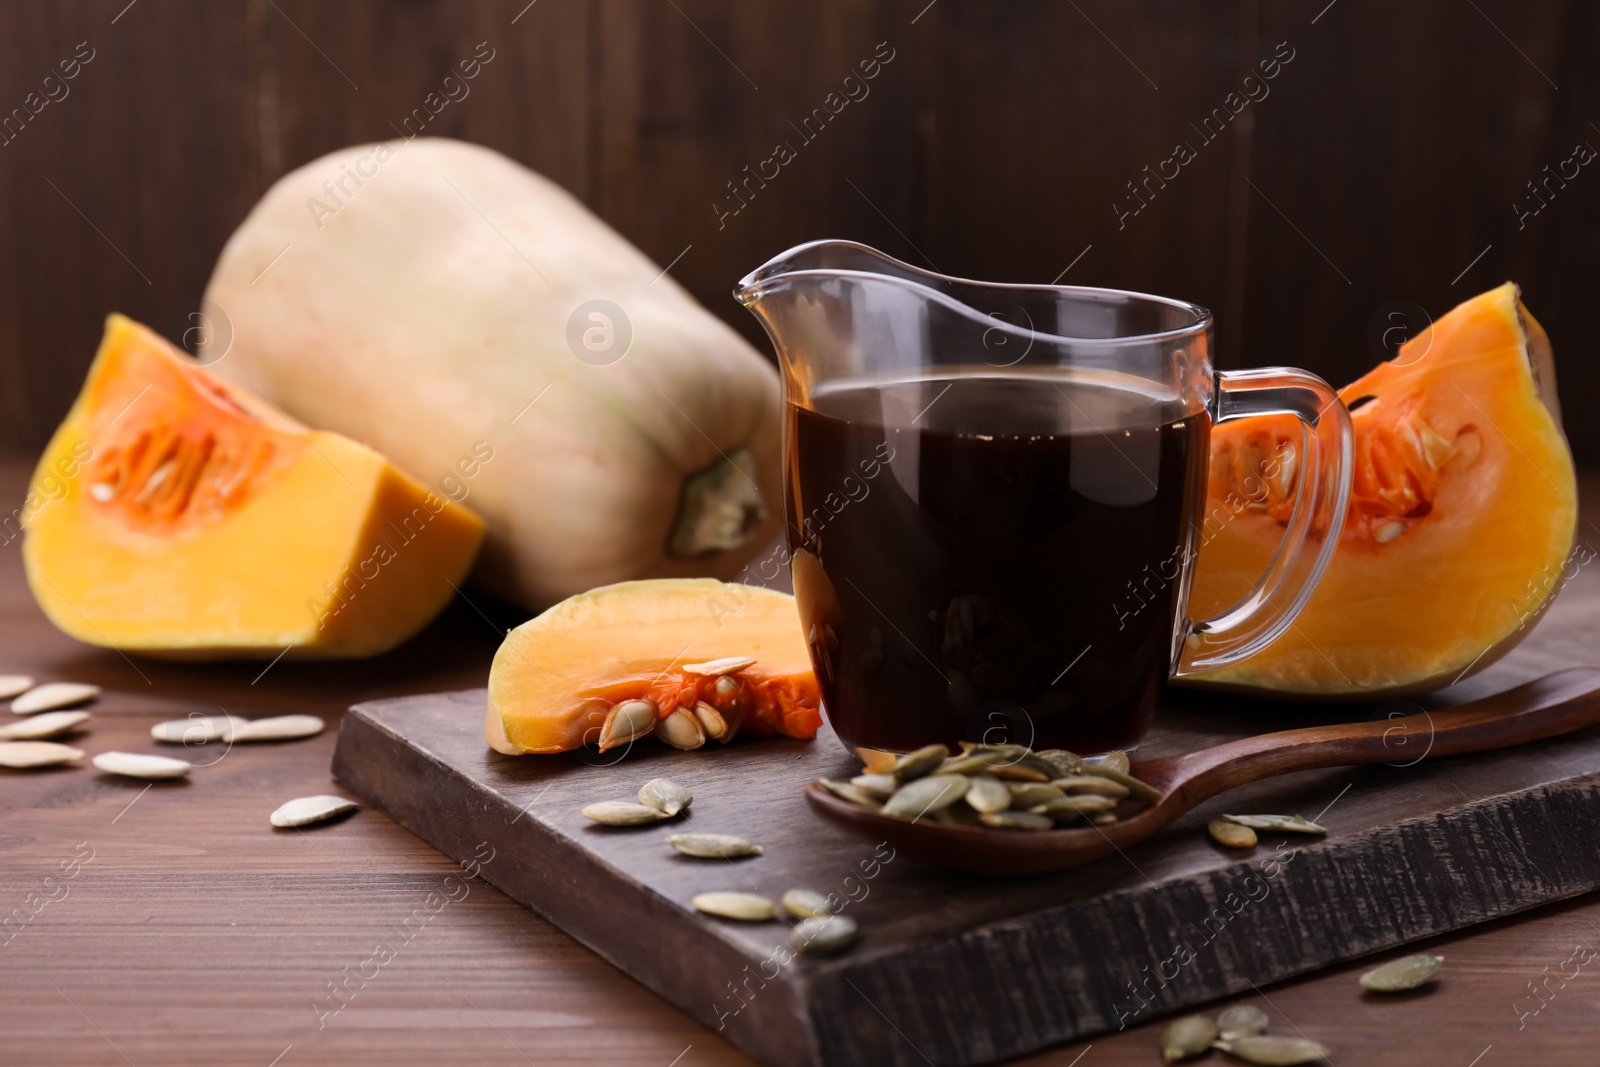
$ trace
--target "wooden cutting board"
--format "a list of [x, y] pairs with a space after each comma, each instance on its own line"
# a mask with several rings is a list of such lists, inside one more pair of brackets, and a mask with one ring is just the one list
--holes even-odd
[[[822, 819], [801, 798], [804, 781], [855, 774], [858, 764], [826, 729], [813, 743], [771, 740], [685, 753], [645, 744], [611, 766], [611, 756], [504, 757], [482, 742], [483, 689], [359, 704], [344, 719], [333, 765], [338, 780], [454, 859], [480, 861], [483, 876], [765, 1064], [980, 1064], [1155, 1017], [1309, 970], [1596, 889], [1600, 872], [1600, 729], [1488, 755], [1413, 764], [1420, 752], [1396, 751], [1395, 765], [1310, 772], [1245, 787], [1198, 808], [1154, 840], [1076, 871], [1020, 880], [944, 875]], [[795, 886], [836, 894], [862, 931], [856, 947], [833, 960], [790, 959], [783, 924], [739, 924], [700, 916], [688, 903], [697, 892], [726, 889], [777, 896]], [[1142, 754], [1158, 756], [1269, 730], [1416, 711], [1416, 705], [1317, 710], [1190, 694], [1170, 694]], [[658, 775], [678, 780], [696, 794], [689, 818], [638, 829], [603, 828], [579, 816], [587, 802], [632, 799], [639, 785]], [[1266, 835], [1250, 856], [1222, 852], [1205, 838], [1204, 823], [1222, 811], [1301, 813], [1330, 827], [1327, 839]], [[765, 855], [741, 861], [688, 859], [669, 849], [660, 836], [676, 829], [734, 833], [763, 843]], [[1433, 706], [1474, 697], [1543, 672], [1500, 668]]]

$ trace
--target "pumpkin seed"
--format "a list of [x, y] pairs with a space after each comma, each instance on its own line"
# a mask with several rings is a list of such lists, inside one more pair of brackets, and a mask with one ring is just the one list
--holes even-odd
[[649, 700], [632, 699], [620, 702], [610, 709], [606, 716], [599, 739], [599, 749], [603, 752], [639, 739], [651, 733], [655, 728], [659, 716], [657, 706]]
[[185, 761], [168, 757], [112, 751], [101, 753], [93, 757], [94, 766], [107, 773], [143, 779], [171, 779], [186, 776], [192, 769], [192, 765]]
[[670, 817], [689, 807], [693, 798], [689, 790], [679, 784], [663, 778], [657, 778], [648, 782], [638, 790], [638, 798], [640, 803], [655, 809]]
[[272, 826], [280, 828], [295, 828], [325, 821], [359, 808], [359, 804], [353, 800], [331, 795], [320, 795], [293, 799], [283, 804], [271, 813], [270, 822]]
[[696, 716], [688, 710], [680, 707], [664, 718], [660, 719], [654, 727], [655, 736], [672, 747], [684, 750], [693, 750], [703, 746], [706, 740], [705, 733]]
[[718, 678], [714, 687], [715, 694], [725, 698], [737, 695], [740, 690], [740, 684], [734, 677], [725, 675]]
[[1219, 1034], [1218, 1023], [1209, 1018], [1199, 1015], [1191, 1015], [1174, 1021], [1166, 1027], [1161, 1036], [1161, 1048], [1163, 1060], [1169, 1063], [1201, 1054], [1209, 1050]]
[[692, 900], [693, 906], [703, 913], [736, 920], [754, 922], [768, 921], [776, 917], [776, 906], [770, 899], [751, 893], [721, 891], [698, 894]]
[[718, 677], [735, 674], [748, 668], [757, 662], [754, 657], [726, 657], [700, 663], [686, 664], [682, 667], [683, 672], [697, 675]]
[[1300, 815], [1287, 816], [1283, 815], [1242, 815], [1224, 814], [1223, 818], [1247, 827], [1257, 830], [1296, 832], [1311, 834], [1327, 834], [1326, 828], [1306, 820]]
[[882, 775], [864, 774], [851, 779], [849, 783], [868, 795], [881, 800], [885, 800], [899, 788], [899, 784], [891, 775]]
[[941, 766], [947, 757], [948, 751], [943, 744], [932, 744], [916, 750], [897, 759], [887, 772], [903, 783], [928, 775]]
[[866, 792], [852, 783], [819, 778], [816, 782], [833, 795], [849, 802], [874, 811], [881, 809], [883, 803], [877, 797]]
[[666, 835], [667, 842], [680, 853], [698, 858], [735, 858], [760, 855], [764, 852], [762, 846], [736, 836], [710, 833], [687, 833]]
[[91, 717], [86, 711], [56, 711], [43, 713], [0, 728], [0, 738], [10, 741], [33, 740], [46, 740], [71, 732]]
[[1007, 788], [1011, 795], [1011, 807], [1019, 809], [1027, 809], [1057, 800], [1064, 799], [1065, 794], [1058, 788], [1048, 783], [1013, 783]]
[[1380, 966], [1362, 975], [1359, 982], [1364, 989], [1375, 992], [1398, 992], [1416, 988], [1432, 980], [1440, 970], [1445, 957], [1424, 954], [1403, 957]]
[[1091, 794], [1119, 799], [1129, 796], [1130, 790], [1125, 786], [1112, 780], [1095, 775], [1078, 775], [1055, 779], [1050, 784], [1065, 793]]
[[1055, 777], [1065, 777], [1079, 774], [1082, 766], [1082, 759], [1070, 751], [1059, 749], [1037, 751], [1034, 755], [1047, 764], [1055, 771]]
[[1291, 1067], [1327, 1058], [1332, 1050], [1319, 1043], [1301, 1038], [1264, 1035], [1244, 1036], [1230, 1040], [1219, 1040], [1212, 1046], [1229, 1053], [1246, 1062], [1261, 1067]]
[[1005, 758], [1003, 754], [992, 751], [977, 751], [947, 758], [937, 770], [938, 773], [957, 774], [970, 774], [984, 769], [1000, 762]]
[[11, 710], [14, 714], [23, 715], [69, 707], [93, 700], [101, 693], [100, 687], [91, 684], [64, 682], [57, 682], [38, 685], [24, 692], [12, 701]]
[[704, 701], [700, 701], [695, 705], [694, 714], [705, 735], [712, 740], [724, 740], [729, 734], [728, 724], [719, 710]]
[[949, 806], [959, 799], [967, 792], [970, 782], [965, 776], [940, 774], [916, 779], [901, 787], [885, 802], [883, 810], [889, 814], [915, 818]]
[[27, 740], [0, 743], [0, 766], [16, 769], [24, 769], [57, 765], [82, 758], [83, 750], [48, 741]]
[[1079, 794], [1062, 797], [1042, 804], [1031, 806], [1027, 809], [1033, 813], [1056, 816], [1093, 815], [1111, 811], [1116, 805], [1116, 801], [1108, 797], [1085, 794]]
[[1041, 760], [1024, 750], [1022, 755], [1014, 759], [1003, 760], [987, 769], [995, 776], [1007, 780], [1029, 782], [1047, 782], [1057, 776], [1053, 766]]
[[325, 728], [325, 721], [316, 715], [294, 714], [246, 721], [233, 726], [231, 740], [236, 743], [241, 742], [273, 741], [301, 739], [320, 734]]
[[1004, 810], [1012, 805], [1013, 797], [1011, 790], [1001, 781], [987, 774], [979, 774], [972, 777], [965, 799], [972, 808], [981, 813], [992, 813]]
[[831, 915], [833, 910], [826, 895], [814, 890], [798, 888], [786, 891], [780, 899], [785, 911], [791, 916], [797, 919], [812, 919]]
[[825, 956], [837, 954], [850, 946], [856, 939], [858, 928], [855, 920], [844, 916], [829, 915], [820, 917], [808, 918], [797, 924], [790, 932], [789, 943], [793, 949], [804, 954]]
[[1209, 834], [1214, 841], [1228, 848], [1244, 849], [1254, 847], [1259, 840], [1253, 829], [1220, 816], [1209, 821], [1207, 828]]
[[669, 817], [661, 810], [652, 806], [621, 801], [607, 801], [588, 805], [581, 809], [581, 814], [587, 818], [605, 825], [616, 826], [629, 826], [646, 824], [660, 821]]
[[1085, 758], [1083, 762], [1096, 766], [1113, 769], [1125, 775], [1129, 773], [1131, 765], [1130, 760], [1126, 752], [1120, 750]]
[[1232, 1040], [1239, 1037], [1256, 1035], [1262, 1033], [1268, 1028], [1270, 1021], [1265, 1012], [1253, 1005], [1236, 1005], [1224, 1011], [1217, 1019], [1217, 1027], [1223, 1040]]
[[216, 740], [229, 738], [233, 730], [246, 723], [244, 719], [225, 714], [218, 716], [199, 716], [159, 723], [151, 727], [151, 737], [156, 741], [189, 745], [201, 744]]
[[984, 825], [994, 828], [1030, 830], [1048, 830], [1054, 827], [1054, 821], [1047, 816], [1023, 811], [1005, 810], [995, 812], [983, 813], [979, 818]]
[[1128, 773], [1107, 765], [1090, 763], [1086, 760], [1082, 767], [1083, 773], [1109, 779], [1128, 788], [1131, 798], [1147, 802], [1157, 802], [1161, 796], [1160, 791]]
[[32, 677], [24, 675], [0, 675], [0, 699], [10, 699], [20, 695], [34, 686], [34, 681]]
[[1108, 811], [1090, 816], [1089, 821], [1095, 825], [1108, 825], [1118, 821], [1116, 814]]

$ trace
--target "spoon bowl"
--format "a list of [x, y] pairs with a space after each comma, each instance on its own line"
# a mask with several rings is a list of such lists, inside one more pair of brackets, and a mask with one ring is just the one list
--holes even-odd
[[1150, 837], [1199, 804], [1231, 788], [1281, 774], [1332, 767], [1380, 763], [1392, 760], [1396, 751], [1424, 750], [1424, 760], [1503, 748], [1549, 738], [1600, 723], [1600, 668], [1573, 668], [1455, 708], [1393, 719], [1306, 728], [1253, 736], [1187, 754], [1133, 763], [1130, 773], [1159, 791], [1159, 799], [1144, 805], [1124, 800], [1117, 810], [1131, 813], [1110, 824], [1037, 831], [964, 826], [889, 815], [838, 798], [813, 781], [806, 786], [806, 799], [818, 812], [865, 836], [884, 841], [942, 870], [1016, 877], [1068, 869], [1112, 855]]

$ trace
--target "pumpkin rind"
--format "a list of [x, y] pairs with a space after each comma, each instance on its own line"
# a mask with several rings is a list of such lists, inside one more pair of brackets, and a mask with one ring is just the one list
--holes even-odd
[[[1558, 590], [1575, 535], [1577, 500], [1575, 473], [1555, 403], [1553, 366], [1544, 332], [1522, 306], [1517, 288], [1509, 283], [1458, 306], [1400, 349], [1396, 357], [1341, 390], [1341, 398], [1354, 409], [1355, 461], [1351, 504], [1338, 548], [1304, 611], [1284, 637], [1238, 665], [1183, 679], [1184, 684], [1312, 698], [1372, 700], [1428, 691], [1480, 671], [1523, 639]], [[1193, 617], [1211, 616], [1243, 598], [1275, 552], [1294, 496], [1293, 463], [1263, 463], [1284, 448], [1298, 449], [1299, 427], [1276, 417], [1226, 423], [1214, 428], [1206, 525], [1189, 603]]]
[[370, 449], [337, 435], [303, 430], [248, 393], [217, 381], [150, 330], [114, 314], [82, 392], [41, 458], [30, 489], [23, 550], [28, 579], [42, 610], [65, 632], [87, 643], [180, 658], [271, 657], [293, 649], [299, 657], [362, 657], [385, 651], [420, 629], [454, 594], [451, 582], [462, 581], [482, 536], [483, 523], [466, 509], [435, 496]]
[[[492, 150], [442, 138], [344, 148], [279, 179], [229, 240], [205, 294], [216, 323], [208, 354], [220, 375], [253, 385], [294, 418], [358, 439], [429, 482], [450, 476], [475, 442], [488, 442], [497, 456], [464, 485], [470, 505], [489, 522], [478, 577], [486, 587], [535, 611], [589, 588], [640, 577], [732, 576], [776, 534], [781, 513], [778, 380], [774, 367], [639, 251], [557, 185]], [[632, 334], [626, 351], [581, 357], [572, 342], [592, 322], [584, 308], [598, 299], [620, 309]]]

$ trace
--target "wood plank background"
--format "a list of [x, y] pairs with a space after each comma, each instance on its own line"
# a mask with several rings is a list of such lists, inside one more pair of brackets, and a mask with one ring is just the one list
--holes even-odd
[[[1600, 371], [1587, 352], [1600, 220], [1600, 170], [1586, 166], [1520, 227], [1515, 206], [1582, 141], [1600, 148], [1600, 10], [1576, 0], [1215, 2], [1200, 6], [1173, 0], [816, 0], [737, 5], [703, 0], [240, 0], [8, 0], [0, 17], [0, 118], [24, 108], [0, 151], [0, 448], [37, 449], [75, 396], [107, 312], [119, 309], [183, 339], [219, 248], [262, 191], [285, 171], [350, 142], [386, 138], [483, 41], [495, 58], [424, 130], [489, 144], [561, 182], [760, 345], [754, 322], [727, 295], [736, 278], [790, 244], [820, 236], [852, 237], [950, 273], [1008, 281], [1066, 281], [1156, 290], [1215, 308], [1223, 366], [1292, 362], [1345, 381], [1377, 359], [1373, 337], [1398, 301], [1437, 313], [1509, 276], [1554, 338], [1567, 411], [1596, 400]], [[1218, 138], [1206, 142], [1194, 128], [1282, 44], [1294, 56]], [[894, 56], [813, 141], [794, 128], [882, 44]], [[734, 216], [718, 218], [728, 187], [785, 140], [798, 154]], [[1183, 139], [1197, 157], [1120, 222], [1115, 207]], [[1568, 419], [1579, 459], [1600, 461], [1600, 420]], [[94, 57], [66, 84], [43, 82], [83, 41]], [[28, 93], [61, 97], [29, 116]]]

